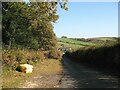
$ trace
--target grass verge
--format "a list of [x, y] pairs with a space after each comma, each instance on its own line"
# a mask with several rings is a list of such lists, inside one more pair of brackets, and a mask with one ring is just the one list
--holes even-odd
[[42, 62], [39, 62], [34, 65], [32, 66], [34, 66], [33, 71], [33, 73], [28, 74], [15, 71], [11, 70], [10, 72], [10, 69], [7, 73], [7, 71], [4, 71], [4, 70], [8, 70], [5, 68], [3, 68], [3, 74], [2, 75], [3, 80], [2, 87], [5, 88], [18, 88], [19, 86], [19, 88], [23, 86], [26, 80], [32, 77], [34, 77], [45, 73], [49, 73], [62, 72], [63, 68], [62, 70], [62, 65], [60, 61], [61, 60], [49, 59], [45, 59], [47, 60], [43, 60]]

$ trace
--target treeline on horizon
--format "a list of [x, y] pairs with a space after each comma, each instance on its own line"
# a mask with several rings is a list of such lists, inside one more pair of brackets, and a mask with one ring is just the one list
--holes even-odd
[[88, 42], [97, 44], [98, 43], [108, 43], [112, 41], [113, 42], [114, 42], [118, 41], [118, 37], [94, 37], [92, 38], [71, 38], [71, 39], [79, 41]]

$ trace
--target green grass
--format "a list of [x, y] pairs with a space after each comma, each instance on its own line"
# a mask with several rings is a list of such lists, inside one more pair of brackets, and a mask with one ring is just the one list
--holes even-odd
[[96, 37], [94, 38], [90, 38], [86, 39], [82, 38], [57, 38], [58, 42], [58, 47], [62, 47], [61, 44], [64, 44], [65, 47], [70, 47], [74, 49], [78, 49], [82, 47], [95, 46], [100, 46], [104, 44], [105, 43], [113, 43], [117, 41], [118, 39], [115, 37]]
[[23, 86], [24, 86], [25, 81], [30, 78], [35, 77], [39, 75], [40, 76], [45, 73], [49, 73], [62, 72], [63, 70], [62, 65], [60, 60], [50, 59], [46, 59], [41, 62], [39, 62], [33, 65], [33, 72], [31, 73], [26, 74], [26, 73], [19, 72], [11, 70], [9, 70], [5, 67], [3, 68], [2, 79], [3, 79], [2, 86], [4, 88], [19, 88]]
[[5, 88], [17, 88], [21, 81], [22, 82], [23, 82], [31, 76], [31, 74], [27, 74], [15, 71], [11, 70], [9, 70], [5, 67], [3, 67], [2, 80], [2, 87]]
[[[57, 63], [61, 58], [60, 52], [59, 52], [55, 49], [56, 50], [46, 51], [37, 50], [39, 51], [24, 49], [12, 49], [4, 48], [1, 54], [2, 54], [2, 70], [3, 68], [2, 77], [3, 81], [2, 84], [3, 88], [17, 88], [21, 81], [22, 82], [23, 82], [30, 77], [33, 77], [31, 76], [36, 75], [40, 73], [41, 72], [45, 72], [45, 71], [49, 72], [53, 70], [57, 69], [57, 66], [60, 67], [57, 65], [56, 65]], [[33, 73], [29, 74], [18, 72], [16, 71], [16, 67], [20, 65], [21, 64], [26, 64], [27, 62], [32, 65], [34, 66], [34, 70]], [[50, 54], [52, 56], [54, 57], [49, 58], [48, 56], [49, 54], [51, 51], [54, 52]], [[44, 65], [42, 66], [41, 62], [42, 64], [44, 61]], [[41, 68], [45, 69], [45, 70], [41, 70]], [[52, 59], [54, 60], [51, 60]]]
[[95, 45], [96, 44], [84, 42], [82, 41], [78, 41], [71, 38], [58, 38], [58, 42], [62, 42], [72, 44], [78, 45], [85, 46]]
[[58, 42], [59, 46], [58, 45], [59, 48], [62, 47], [61, 44], [64, 44], [65, 47], [70, 47], [74, 49], [77, 49], [85, 46], [80, 45], [70, 44], [62, 42]]
[[65, 47], [70, 47], [74, 49], [77, 49], [82, 47], [91, 46], [95, 46], [95, 44], [93, 43], [80, 41], [76, 40], [72, 38], [60, 38], [56, 39], [58, 40], [58, 47], [62, 47], [61, 44], [64, 44]]

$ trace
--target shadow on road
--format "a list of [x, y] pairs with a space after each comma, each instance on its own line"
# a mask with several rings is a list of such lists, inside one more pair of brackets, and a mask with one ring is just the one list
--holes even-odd
[[96, 69], [90, 68], [87, 66], [76, 63], [68, 59], [67, 57], [63, 56], [63, 61], [64, 75], [61, 81], [61, 88], [118, 88], [118, 80], [116, 76], [113, 76], [109, 74], [107, 74]]

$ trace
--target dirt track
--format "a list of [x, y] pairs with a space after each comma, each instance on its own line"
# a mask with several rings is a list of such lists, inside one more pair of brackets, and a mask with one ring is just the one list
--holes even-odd
[[61, 81], [61, 86], [59, 87], [64, 88], [118, 88], [118, 80], [116, 76], [112, 76], [108, 74], [103, 73], [99, 71], [94, 70], [82, 65], [76, 63], [71, 61], [66, 57], [63, 57], [64, 73], [64, 75]]
[[45, 72], [42, 76], [42, 74], [35, 77], [33, 77], [27, 80], [22, 88], [58, 88], [59, 86], [59, 81], [61, 77], [61, 74], [59, 73], [46, 73], [45, 75]]
[[29, 78], [25, 83], [23, 87], [24, 88], [118, 88], [118, 80], [116, 76], [114, 76], [107, 74], [104, 73], [96, 70], [90, 69], [89, 67], [85, 66], [82, 65], [71, 61], [66, 57], [63, 57], [63, 71], [64, 69], [63, 73], [59, 72], [53, 73], [44, 73], [39, 75], [35, 77]]

